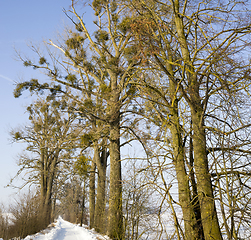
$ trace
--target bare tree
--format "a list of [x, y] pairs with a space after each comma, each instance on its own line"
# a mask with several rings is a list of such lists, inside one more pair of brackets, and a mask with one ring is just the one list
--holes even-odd
[[68, 112], [62, 113], [65, 104], [63, 102], [59, 102], [55, 100], [48, 101], [42, 100], [38, 100], [27, 108], [30, 115], [30, 125], [22, 128], [17, 131], [12, 131], [13, 140], [17, 142], [22, 141], [27, 144], [26, 153], [30, 152], [30, 154], [21, 155], [19, 161], [20, 170], [18, 171], [17, 176], [24, 172], [30, 172], [28, 179], [25, 180], [25, 184], [38, 184], [40, 187], [40, 202], [42, 218], [44, 218], [44, 223], [46, 227], [51, 219], [53, 183], [58, 172], [58, 167], [63, 158], [70, 157], [69, 152], [78, 145], [77, 142], [78, 136], [82, 130], [75, 128], [73, 124], [76, 118], [75, 114], [69, 113]]
[[[179, 201], [182, 208], [185, 227], [185, 235], [187, 239], [222, 239], [221, 231], [217, 214], [210, 170], [210, 164], [207, 152], [207, 136], [212, 131], [219, 131], [229, 135], [229, 131], [222, 129], [214, 129], [209, 125], [213, 119], [221, 122], [219, 96], [225, 94], [234, 99], [239, 95], [245, 98], [250, 85], [250, 64], [248, 59], [243, 59], [241, 55], [249, 50], [250, 44], [249, 38], [250, 32], [250, 12], [244, 2], [222, 1], [196, 2], [172, 0], [168, 1], [137, 1], [129, 1], [129, 6], [138, 9], [137, 15], [132, 20], [132, 29], [138, 42], [137, 47], [145, 58], [146, 66], [143, 70], [150, 67], [154, 72], [160, 72], [163, 77], [153, 80], [148, 76], [142, 77], [140, 82], [134, 82], [144, 91], [147, 98], [151, 101], [157, 117], [170, 131], [172, 144], [173, 158], [179, 187]], [[233, 127], [231, 131], [236, 132], [242, 129], [251, 127], [249, 123], [241, 123], [237, 128]], [[189, 159], [184, 151], [187, 145], [190, 149]], [[181, 112], [185, 102], [187, 112]], [[188, 146], [186, 139], [191, 138]], [[188, 119], [182, 123], [181, 119]]]
[[[77, 5], [72, 0], [72, 7], [70, 11], [66, 13], [72, 21], [78, 32], [69, 31], [68, 39], [62, 44], [55, 43], [50, 40], [49, 44], [59, 50], [61, 55], [61, 59], [50, 53], [53, 62], [53, 66], [36, 50], [40, 57], [39, 63], [35, 64], [29, 60], [24, 60], [25, 65], [34, 67], [36, 69], [44, 69], [46, 74], [55, 82], [64, 87], [57, 88], [44, 84], [39, 84], [38, 81], [18, 84], [16, 90], [16, 96], [20, 95], [21, 91], [28, 88], [32, 90], [40, 90], [46, 88], [65, 94], [73, 99], [80, 106], [77, 110], [81, 115], [89, 120], [95, 136], [92, 136], [92, 143], [95, 150], [94, 157], [94, 163], [98, 168], [99, 177], [104, 176], [105, 169], [99, 169], [101, 166], [104, 168], [106, 159], [102, 153], [98, 152], [98, 149], [103, 151], [105, 145], [101, 146], [100, 142], [104, 136], [108, 142], [110, 165], [110, 183], [108, 225], [107, 233], [112, 238], [123, 239], [122, 194], [121, 164], [120, 149], [120, 129], [123, 117], [122, 111], [129, 105], [134, 95], [135, 88], [128, 84], [135, 66], [141, 62], [137, 59], [127, 60], [125, 57], [126, 51], [129, 46], [132, 35], [128, 30], [129, 24], [123, 13], [124, 9], [123, 6], [114, 1], [92, 1], [93, 10], [98, 20], [94, 22], [97, 28], [93, 38], [85, 25], [84, 20], [77, 12]], [[66, 76], [60, 75], [60, 69]], [[69, 95], [67, 89], [73, 89]], [[92, 207], [91, 216], [93, 216], [94, 209]], [[93, 173], [95, 170], [95, 165], [93, 165]], [[99, 183], [105, 183], [102, 179]], [[96, 223], [92, 219], [91, 223]], [[103, 187], [97, 189], [103, 189]]]

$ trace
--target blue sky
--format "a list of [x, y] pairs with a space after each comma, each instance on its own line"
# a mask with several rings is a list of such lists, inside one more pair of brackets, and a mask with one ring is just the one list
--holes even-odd
[[[45, 0], [41, 1], [35, 0], [0, 0], [0, 92], [0, 110], [1, 114], [0, 121], [0, 202], [7, 206], [11, 202], [19, 190], [5, 187], [18, 170], [17, 162], [19, 153], [22, 153], [23, 145], [16, 143], [11, 143], [9, 133], [11, 129], [20, 126], [24, 126], [28, 121], [28, 117], [25, 113], [25, 109], [32, 101], [31, 95], [27, 92], [17, 99], [14, 98], [13, 91], [15, 87], [14, 83], [31, 79], [32, 78], [45, 79], [45, 76], [34, 70], [23, 66], [22, 62], [17, 60], [17, 56], [16, 51], [32, 59], [36, 59], [33, 53], [27, 45], [32, 42], [35, 45], [41, 44], [45, 40], [51, 39], [56, 41], [56, 36], [64, 30], [66, 26], [72, 26], [71, 22], [64, 13], [63, 9], [70, 10], [71, 0]], [[83, 9], [81, 5], [78, 5], [79, 13], [85, 12], [84, 21], [87, 25], [87, 27], [92, 33], [94, 29], [89, 29], [94, 26], [91, 24], [94, 19], [91, 15], [90, 9]], [[129, 148], [127, 147], [122, 151], [127, 154]], [[17, 180], [16, 184], [21, 186], [22, 182]]]
[[9, 188], [4, 188], [12, 176], [14, 176], [18, 169], [16, 163], [17, 159], [17, 155], [21, 152], [22, 146], [18, 144], [11, 144], [9, 134], [10, 128], [15, 128], [27, 122], [27, 115], [25, 115], [25, 107], [31, 102], [31, 98], [28, 93], [17, 99], [13, 98], [14, 83], [23, 80], [28, 80], [32, 78], [39, 77], [37, 72], [24, 67], [21, 62], [17, 60], [15, 49], [31, 57], [32, 53], [27, 46], [31, 41], [36, 44], [40, 44], [43, 40], [54, 39], [58, 32], [62, 31], [66, 25], [71, 24], [63, 12], [63, 8], [68, 9], [71, 3], [71, 0], [45, 0], [41, 1], [35, 0], [0, 0], [0, 81], [1, 85], [0, 90], [0, 110], [1, 114], [0, 121], [0, 202], [7, 203], [9, 199], [12, 199], [16, 191]]

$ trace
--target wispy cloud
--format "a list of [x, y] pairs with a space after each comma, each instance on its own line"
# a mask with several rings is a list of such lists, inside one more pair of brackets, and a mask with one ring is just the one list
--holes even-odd
[[10, 82], [15, 83], [15, 81], [5, 76], [0, 74], [0, 78], [2, 78]]

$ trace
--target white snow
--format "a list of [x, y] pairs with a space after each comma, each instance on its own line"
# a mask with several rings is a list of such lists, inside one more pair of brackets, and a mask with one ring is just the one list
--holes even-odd
[[103, 240], [107, 240], [110, 239], [106, 236], [102, 236], [94, 232], [94, 230], [89, 230], [85, 228], [87, 226], [81, 227], [64, 220], [60, 217], [59, 217], [55, 223], [49, 228], [41, 232], [31, 236], [27, 236], [24, 240], [96, 240], [98, 239]]

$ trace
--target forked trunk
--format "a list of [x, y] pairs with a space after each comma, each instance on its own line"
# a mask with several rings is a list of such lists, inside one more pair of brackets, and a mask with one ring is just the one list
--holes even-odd
[[221, 240], [222, 238], [218, 221], [214, 199], [211, 181], [211, 178], [208, 167], [208, 163], [206, 149], [206, 133], [205, 133], [203, 121], [201, 121], [202, 117], [201, 118], [201, 113], [198, 108], [196, 111], [192, 108], [193, 133], [194, 157], [194, 162], [195, 172], [197, 180], [197, 185], [198, 197], [200, 205], [201, 215], [204, 234], [206, 240], [212, 240], [214, 239]]
[[188, 88], [188, 93], [187, 97], [191, 110], [191, 116], [193, 124], [193, 136], [194, 158], [195, 176], [196, 174], [198, 195], [200, 206], [203, 230], [205, 239], [210, 240], [214, 239], [221, 240], [222, 238], [215, 207], [210, 175], [208, 168], [207, 156], [206, 149], [206, 134], [204, 128], [203, 116], [204, 112], [202, 107], [199, 89], [199, 85], [193, 64], [191, 60], [190, 54], [188, 46], [187, 40], [184, 29], [185, 29], [182, 14], [178, 11], [180, 11], [180, 0], [173, 0], [173, 8], [174, 16], [178, 39], [180, 45], [183, 61], [186, 68], [186, 75], [189, 87]]
[[199, 228], [196, 217], [193, 204], [192, 203], [189, 182], [189, 177], [187, 174], [185, 166], [185, 159], [184, 150], [181, 133], [181, 129], [178, 116], [178, 107], [176, 103], [171, 112], [171, 127], [170, 127], [172, 138], [172, 142], [174, 158], [174, 162], [178, 183], [179, 202], [181, 206], [183, 215], [185, 231], [185, 238], [191, 240], [195, 240], [199, 239]]

